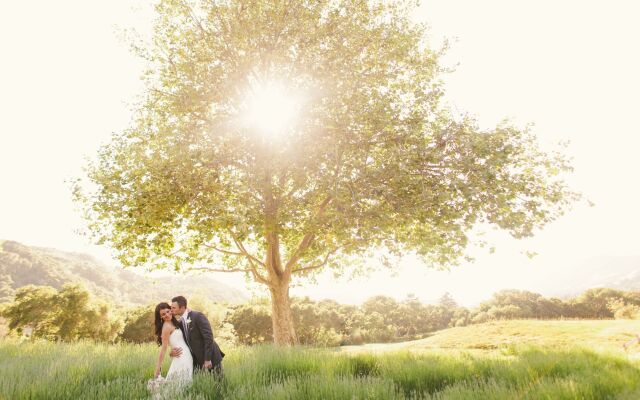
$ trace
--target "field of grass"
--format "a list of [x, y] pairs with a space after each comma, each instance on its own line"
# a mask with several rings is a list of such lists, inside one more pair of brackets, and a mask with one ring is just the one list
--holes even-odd
[[[372, 345], [342, 349], [277, 349], [269, 346], [229, 349], [225, 362], [225, 378], [222, 384], [207, 375], [197, 375], [193, 384], [180, 398], [189, 399], [608, 399], [640, 399], [640, 363], [619, 348], [640, 328], [637, 321], [508, 321], [442, 331], [426, 339], [394, 345]], [[68, 344], [6, 340], [0, 342], [0, 399], [147, 399], [146, 382], [152, 375], [157, 349], [154, 345], [110, 345], [85, 342]]]
[[343, 350], [393, 350], [408, 349], [412, 350], [435, 349], [477, 349], [488, 350], [501, 348], [508, 345], [533, 345], [545, 347], [562, 348], [569, 346], [578, 346], [599, 351], [618, 351], [623, 343], [628, 341], [640, 333], [640, 320], [512, 320], [490, 322], [482, 324], [448, 329], [436, 332], [428, 338], [414, 341], [390, 344], [372, 344], [361, 346], [347, 346]]

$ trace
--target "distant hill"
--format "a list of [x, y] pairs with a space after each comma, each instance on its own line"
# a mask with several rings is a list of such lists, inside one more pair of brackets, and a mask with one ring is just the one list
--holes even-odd
[[[471, 349], [492, 350], [508, 345], [533, 345], [558, 348], [564, 348], [573, 346], [586, 347], [595, 350], [607, 350], [622, 351], [622, 345], [635, 337], [640, 331], [640, 320], [509, 320], [505, 321], [496, 321], [462, 327], [449, 328], [439, 331], [424, 339], [398, 343], [382, 344], [369, 344], [361, 346], [343, 346], [342, 351], [370, 351], [445, 349], [466, 350]], [[634, 346], [632, 351], [637, 352], [640, 347]]]
[[640, 291], [640, 255], [636, 256], [609, 256], [595, 257], [579, 264], [572, 268], [564, 270], [559, 270], [552, 282], [547, 282], [547, 288], [544, 292], [545, 295], [564, 297], [572, 297], [578, 295], [588, 289], [604, 287], [628, 291]]
[[14, 241], [0, 242], [0, 301], [7, 301], [12, 297], [16, 289], [30, 284], [51, 286], [58, 289], [66, 283], [80, 283], [97, 296], [111, 299], [119, 303], [143, 304], [169, 299], [178, 294], [187, 296], [202, 295], [212, 301], [238, 303], [243, 302], [248, 298], [240, 291], [204, 275], [183, 277], [172, 276], [167, 278], [152, 279], [126, 270], [105, 265], [88, 254], [66, 252], [54, 249], [27, 246]]

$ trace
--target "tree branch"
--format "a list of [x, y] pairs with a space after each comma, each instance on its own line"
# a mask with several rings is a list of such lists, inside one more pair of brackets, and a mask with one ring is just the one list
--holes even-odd
[[256, 280], [261, 283], [267, 285], [269, 284], [268, 280], [263, 277], [253, 268], [241, 269], [243, 268], [227, 269], [217, 269], [205, 267], [192, 267], [187, 269], [187, 271], [192, 271], [197, 270], [211, 272], [222, 272], [226, 273], [235, 272], [251, 272]]
[[246, 249], [242, 243], [234, 234], [230, 232], [231, 235], [233, 240], [236, 245], [236, 246], [240, 251], [250, 262], [254, 261], [260, 265], [265, 267], [265, 264], [254, 256], [249, 253]]
[[[312, 231], [305, 234], [298, 246], [285, 266], [285, 271], [291, 271], [292, 266], [299, 260], [303, 252], [307, 250], [313, 242], [315, 238], [315, 231]], [[310, 220], [313, 221], [320, 217], [324, 212], [326, 208], [333, 198], [329, 195], [323, 201], [320, 206], [314, 217]]]
[[326, 265], [326, 261], [322, 263], [317, 265], [312, 265], [296, 269], [292, 270], [292, 274], [298, 273], [300, 272], [307, 271], [315, 269], [318, 269]]
[[227, 272], [225, 273], [234, 272], [252, 272], [252, 268], [244, 269], [239, 268], [231, 269], [219, 269], [204, 267], [191, 267], [186, 270], [189, 271], [198, 270], [212, 272]]
[[230, 255], [241, 256], [245, 256], [245, 254], [240, 252], [236, 252], [228, 250], [218, 248], [214, 246], [208, 245], [203, 243], [202, 245], [206, 247], [214, 250], [224, 254]]
[[204, 28], [200, 19], [196, 17], [196, 16], [193, 11], [192, 7], [189, 6], [186, 2], [182, 1], [182, 4], [188, 12], [189, 16], [192, 20], [205, 36], [209, 37], [211, 36], [211, 32]]
[[292, 270], [292, 273], [294, 273], [318, 269], [326, 265], [330, 256], [336, 252], [337, 252], [340, 247], [338, 247], [328, 252], [325, 256], [323, 261], [318, 264], [312, 264], [307, 266]]
[[250, 266], [250, 270], [254, 276], [257, 281], [264, 284], [269, 286], [271, 282], [266, 278], [259, 273], [253, 261], [255, 261], [260, 265], [266, 268], [265, 264], [250, 254], [249, 254], [240, 240], [229, 230], [229, 232], [234, 242], [238, 248], [247, 259]]

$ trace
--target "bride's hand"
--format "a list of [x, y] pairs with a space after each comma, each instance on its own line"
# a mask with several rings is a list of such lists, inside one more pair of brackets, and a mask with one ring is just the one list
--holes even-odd
[[180, 357], [182, 353], [182, 349], [179, 347], [175, 347], [177, 348], [173, 348], [170, 353], [170, 357]]

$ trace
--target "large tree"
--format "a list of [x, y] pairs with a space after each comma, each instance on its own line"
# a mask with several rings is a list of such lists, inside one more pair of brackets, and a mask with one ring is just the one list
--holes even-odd
[[[181, 269], [197, 266], [213, 270], [240, 271], [268, 288], [271, 296], [274, 340], [280, 345], [297, 342], [290, 309], [289, 289], [293, 276], [307, 277], [324, 268], [348, 269], [374, 249], [384, 249], [388, 254], [417, 253], [431, 265], [452, 265], [463, 256], [471, 228], [478, 223], [492, 223], [520, 238], [557, 217], [574, 197], [558, 175], [570, 167], [561, 155], [542, 152], [530, 132], [505, 123], [488, 130], [480, 129], [472, 117], [454, 115], [441, 103], [440, 50], [428, 46], [425, 26], [411, 22], [412, 2], [305, 0], [160, 0], [151, 41], [133, 46], [149, 63], [145, 91], [130, 128], [113, 137], [86, 171], [93, 191], [80, 182], [75, 193], [84, 204], [90, 227], [99, 242], [114, 247], [123, 265]], [[266, 112], [249, 108], [265, 88], [280, 88], [280, 98], [272, 94]], [[286, 108], [298, 114], [275, 128], [269, 119]], [[245, 118], [251, 112], [263, 120]]]

